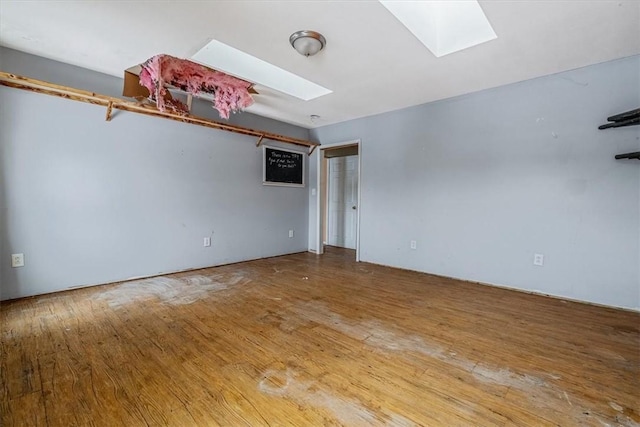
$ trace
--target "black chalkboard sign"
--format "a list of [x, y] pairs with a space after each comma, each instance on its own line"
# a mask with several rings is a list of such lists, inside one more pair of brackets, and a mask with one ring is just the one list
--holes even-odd
[[268, 185], [299, 186], [304, 186], [304, 158], [302, 153], [278, 148], [279, 149], [264, 146], [263, 180], [263, 184]]

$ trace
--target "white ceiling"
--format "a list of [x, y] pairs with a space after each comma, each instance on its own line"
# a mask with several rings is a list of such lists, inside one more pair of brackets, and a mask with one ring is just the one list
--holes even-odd
[[[332, 90], [331, 94], [306, 102], [258, 85], [255, 105], [248, 109], [254, 113], [311, 128], [446, 98], [640, 53], [640, 1], [570, 1], [479, 1], [498, 38], [463, 51], [437, 58], [377, 1], [27, 1], [1, 0], [0, 5], [0, 45], [121, 77], [125, 69], [161, 52], [187, 59], [213, 38], [301, 76]], [[289, 34], [304, 29], [319, 31], [327, 38], [327, 47], [317, 55], [307, 58], [300, 55], [289, 45]], [[322, 117], [313, 123], [309, 117], [313, 113]]]

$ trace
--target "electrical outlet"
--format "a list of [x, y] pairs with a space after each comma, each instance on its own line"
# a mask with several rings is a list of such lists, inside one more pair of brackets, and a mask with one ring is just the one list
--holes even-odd
[[203, 246], [206, 247], [210, 247], [211, 245], [211, 238], [209, 237], [204, 237]]
[[23, 267], [24, 265], [24, 254], [20, 253], [18, 254], [12, 254], [11, 257], [11, 263], [12, 267]]
[[415, 240], [411, 240], [410, 243], [410, 249], [415, 250], [417, 249], [417, 242]]
[[294, 230], [289, 230], [289, 235], [288, 233], [289, 238], [293, 238], [294, 236]]
[[534, 254], [533, 264], [537, 266], [543, 266], [544, 264], [544, 255], [542, 254]]

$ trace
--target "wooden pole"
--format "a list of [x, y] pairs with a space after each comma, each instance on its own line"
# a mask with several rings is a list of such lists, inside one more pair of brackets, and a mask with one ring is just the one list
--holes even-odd
[[190, 115], [181, 115], [170, 112], [161, 112], [156, 107], [109, 96], [29, 78], [0, 71], [0, 85], [64, 98], [68, 99], [107, 107], [107, 121], [110, 120], [111, 112], [113, 108], [182, 122], [220, 130], [282, 142], [299, 146], [309, 147], [311, 151], [320, 144], [305, 140], [224, 123]]

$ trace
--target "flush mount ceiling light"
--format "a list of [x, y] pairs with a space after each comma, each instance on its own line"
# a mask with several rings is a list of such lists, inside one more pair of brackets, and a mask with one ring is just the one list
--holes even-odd
[[294, 97], [307, 101], [333, 92], [317, 84], [267, 62], [216, 40], [212, 40], [192, 56], [193, 60], [215, 69], [254, 83], [271, 88]]
[[326, 40], [323, 35], [317, 32], [308, 30], [301, 30], [303, 31], [298, 31], [292, 34], [289, 39], [291, 44], [297, 52], [304, 56], [313, 56], [323, 49], [326, 44]]

